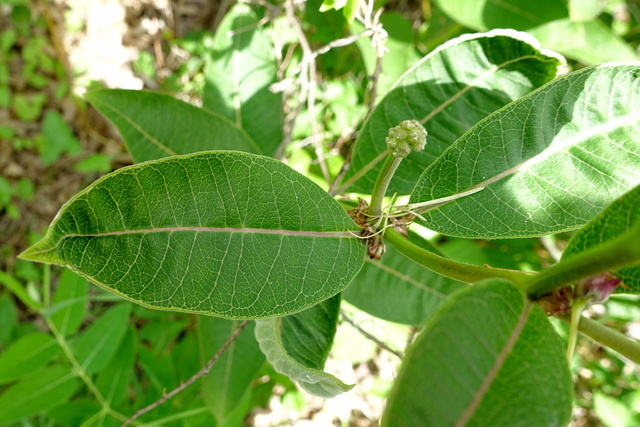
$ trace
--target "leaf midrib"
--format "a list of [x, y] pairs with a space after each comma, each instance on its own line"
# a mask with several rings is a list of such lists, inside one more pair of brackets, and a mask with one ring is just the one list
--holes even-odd
[[63, 238], [80, 237], [91, 237], [112, 236], [134, 234], [170, 233], [183, 231], [206, 232], [235, 233], [258, 234], [265, 234], [289, 236], [318, 237], [343, 238], [354, 238], [358, 236], [348, 231], [317, 231], [295, 230], [268, 229], [241, 227], [236, 228], [232, 227], [200, 227], [186, 226], [184, 227], [167, 227], [148, 229], [141, 229], [114, 231], [95, 233], [75, 233], [65, 234]]

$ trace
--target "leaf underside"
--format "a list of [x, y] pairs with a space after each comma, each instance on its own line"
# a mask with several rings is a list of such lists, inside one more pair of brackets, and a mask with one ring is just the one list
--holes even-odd
[[469, 425], [496, 426], [565, 425], [571, 418], [572, 382], [560, 340], [544, 313], [530, 302], [510, 283], [500, 280], [493, 280], [480, 283], [457, 293], [441, 306], [404, 358], [402, 367], [388, 401], [382, 423], [383, 427], [401, 425], [458, 426]]
[[58, 214], [45, 237], [22, 254], [23, 258], [67, 266], [99, 285], [135, 302], [154, 308], [201, 313], [231, 318], [260, 318], [293, 313], [313, 305], [343, 290], [362, 266], [365, 247], [352, 233], [357, 227], [338, 203], [311, 181], [279, 162], [265, 157], [236, 152], [206, 152], [187, 156], [178, 156], [123, 168], [99, 180], [70, 200]]
[[484, 34], [464, 35], [443, 45], [425, 57], [405, 73], [375, 109], [363, 126], [354, 149], [350, 168], [341, 183], [351, 192], [370, 193], [381, 166], [386, 148], [385, 139], [390, 128], [405, 120], [412, 119], [419, 120], [428, 132], [427, 145], [424, 151], [411, 154], [402, 162], [390, 184], [388, 194], [409, 194], [420, 174], [466, 131], [486, 116], [548, 82], [556, 76], [557, 68], [564, 60], [556, 54], [540, 49], [535, 39], [525, 34], [511, 30], [497, 30]]
[[478, 187], [485, 187], [483, 191], [459, 199], [424, 214], [424, 225], [443, 234], [469, 238], [494, 238], [533, 237], [577, 228], [587, 223], [616, 198], [640, 183], [640, 63], [614, 63], [583, 69], [557, 79], [489, 116], [471, 129], [426, 169], [418, 181], [411, 196], [411, 202], [420, 202], [450, 195]]

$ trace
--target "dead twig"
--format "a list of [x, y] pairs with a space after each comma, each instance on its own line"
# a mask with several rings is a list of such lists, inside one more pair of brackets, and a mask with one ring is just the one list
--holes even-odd
[[180, 393], [196, 381], [201, 378], [207, 375], [213, 366], [228, 348], [236, 339], [249, 322], [249, 320], [244, 320], [232, 334], [230, 337], [202, 369], [178, 387], [172, 391], [146, 407], [139, 410], [122, 424], [122, 427], [125, 427], [129, 425], [136, 419], [145, 413], [150, 411], [157, 407], [169, 399]]

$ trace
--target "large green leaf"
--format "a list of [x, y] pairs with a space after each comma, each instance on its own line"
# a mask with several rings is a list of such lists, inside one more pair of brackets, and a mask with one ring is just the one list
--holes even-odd
[[281, 95], [270, 91], [269, 86], [275, 82], [278, 67], [272, 42], [265, 32], [260, 27], [258, 19], [247, 4], [237, 4], [225, 15], [216, 32], [205, 72], [206, 81], [203, 98], [203, 107], [224, 116], [246, 131], [259, 145], [263, 153], [272, 156], [282, 141]]
[[[563, 259], [568, 259], [579, 253], [622, 235], [635, 225], [640, 223], [640, 185], [615, 201], [601, 213], [573, 236], [563, 253]], [[640, 293], [640, 265], [629, 267], [623, 267], [614, 274], [623, 281], [623, 285], [616, 288], [616, 292], [627, 293]]]
[[255, 142], [240, 128], [231, 121], [221, 115], [204, 110], [170, 96], [151, 92], [124, 90], [96, 90], [86, 94], [85, 98], [90, 102], [104, 115], [117, 126], [135, 162], [159, 159], [165, 157], [208, 150], [235, 150], [256, 153], [262, 153]]
[[39, 374], [30, 376], [9, 388], [0, 397], [0, 424], [18, 420], [25, 417], [39, 413], [64, 402], [73, 394], [80, 384], [80, 380], [72, 373], [68, 367], [58, 366], [53, 366]]
[[568, 17], [568, 10], [565, 2], [561, 0], [540, 0], [536, 1], [524, 0], [435, 0], [436, 5], [453, 19], [465, 26], [478, 31], [484, 31], [494, 28], [511, 28], [519, 30], [526, 30], [556, 19]]
[[22, 254], [23, 258], [68, 266], [95, 283], [140, 304], [154, 308], [202, 313], [231, 318], [257, 318], [288, 314], [311, 306], [343, 290], [363, 265], [365, 246], [351, 233], [357, 227], [338, 203], [308, 179], [278, 161], [265, 157], [236, 152], [208, 152], [185, 156], [178, 156], [123, 168], [97, 181], [68, 202], [59, 213], [44, 238]]
[[347, 385], [332, 375], [322, 371], [335, 334], [341, 299], [341, 295], [337, 295], [304, 311], [290, 316], [272, 319], [257, 320], [256, 324], [255, 333], [259, 344], [268, 361], [276, 371], [288, 376], [309, 393], [326, 398], [331, 398], [337, 395], [350, 390], [354, 385]]
[[38, 333], [34, 333], [23, 337], [13, 343], [0, 354], [0, 384], [7, 383], [36, 371], [54, 357], [59, 350], [59, 348], [54, 338], [49, 335]]
[[[255, 325], [252, 321], [222, 355], [214, 365], [208, 375], [202, 379], [202, 394], [209, 410], [216, 419], [216, 425], [223, 425], [227, 419], [241, 403], [252, 382], [265, 361], [265, 356], [261, 351], [255, 338], [254, 329]], [[201, 365], [205, 365], [208, 361], [222, 346], [242, 322], [212, 317], [198, 316], [198, 339], [200, 346], [199, 352]]]
[[81, 325], [85, 315], [88, 291], [88, 283], [84, 278], [74, 273], [70, 270], [65, 269], [60, 276], [53, 299], [53, 305], [51, 309], [51, 320], [56, 326], [59, 332], [64, 335], [69, 335], [77, 332]]
[[439, 309], [406, 355], [387, 404], [381, 426], [411, 426], [418, 425], [441, 426], [465, 425], [484, 426], [565, 426], [571, 418], [572, 382], [560, 340], [544, 313], [508, 282], [493, 279], [470, 287], [452, 296]]
[[568, 57], [589, 65], [593, 65], [611, 61], [638, 60], [638, 55], [633, 48], [620, 37], [616, 35], [600, 19], [587, 22], [576, 22], [566, 18], [553, 21], [539, 27], [529, 30], [529, 33], [538, 39], [544, 47], [557, 51]]
[[131, 307], [128, 303], [117, 305], [111, 308], [106, 312], [88, 328], [82, 334], [77, 340], [76, 345], [75, 353], [79, 363], [88, 373], [93, 373], [100, 372], [111, 360], [115, 355], [126, 332], [129, 325], [128, 321]]
[[[343, 293], [344, 299], [358, 308], [380, 318], [393, 322], [414, 325], [422, 325], [430, 318], [437, 307], [446, 300], [449, 294], [466, 285], [432, 272], [424, 268], [400, 253], [389, 244], [385, 253], [380, 261], [367, 259], [361, 271]], [[409, 235], [411, 241], [424, 248], [433, 252], [438, 252], [435, 248], [423, 239], [413, 233]]]
[[444, 234], [472, 238], [528, 237], [542, 235], [580, 227], [589, 221], [614, 199], [640, 183], [640, 102], [640, 63], [620, 63], [586, 68], [558, 79], [489, 116], [464, 135], [424, 171], [411, 196], [411, 202], [420, 202], [454, 194], [475, 187], [486, 187], [483, 191], [457, 200], [424, 214], [426, 226]]
[[385, 139], [390, 128], [405, 120], [414, 119], [420, 121], [429, 133], [425, 151], [412, 154], [402, 162], [389, 187], [389, 193], [408, 194], [424, 169], [467, 130], [489, 114], [532, 91], [555, 77], [558, 65], [563, 61], [550, 51], [541, 51], [537, 42], [528, 35], [510, 30], [497, 30], [485, 34], [465, 35], [446, 43], [425, 57], [405, 73], [375, 109], [364, 125], [354, 148], [350, 167], [341, 186], [355, 192], [370, 193], [380, 168], [386, 148]]

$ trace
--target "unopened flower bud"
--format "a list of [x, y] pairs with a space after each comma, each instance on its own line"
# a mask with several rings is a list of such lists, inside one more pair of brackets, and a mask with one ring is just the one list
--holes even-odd
[[607, 272], [587, 278], [577, 283], [575, 289], [575, 297], [587, 300], [591, 302], [597, 303], [606, 301], [616, 288], [622, 281]]
[[403, 158], [408, 156], [412, 150], [417, 152], [425, 149], [427, 132], [421, 124], [415, 120], [406, 120], [389, 130], [388, 136], [386, 139], [387, 147], [394, 156], [401, 157]]

